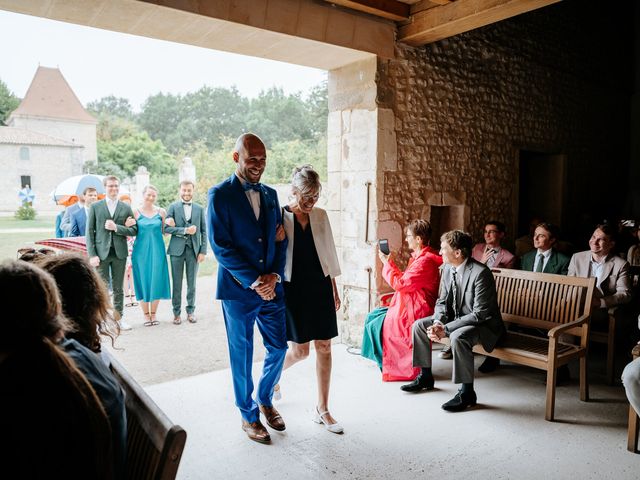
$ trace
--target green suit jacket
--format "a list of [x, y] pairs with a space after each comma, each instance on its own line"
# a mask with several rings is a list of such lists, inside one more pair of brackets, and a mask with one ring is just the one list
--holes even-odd
[[[570, 257], [559, 252], [552, 248], [552, 252], [546, 266], [544, 268], [542, 273], [558, 274], [563, 275], [567, 275], [570, 261]], [[526, 253], [522, 256], [521, 263], [521, 270], [528, 271], [533, 271], [535, 260], [537, 253], [537, 249]]]
[[[166, 218], [173, 218], [176, 225], [175, 227], [165, 226], [164, 232], [172, 235], [167, 250], [169, 256], [179, 256], [183, 254], [186, 242], [191, 242], [192, 248], [197, 258], [197, 254], [206, 254], [207, 250], [207, 241], [206, 222], [203, 207], [195, 203], [192, 203], [192, 212], [190, 222], [187, 222], [184, 215], [184, 209], [181, 201], [172, 203], [168, 208]], [[192, 225], [196, 225], [197, 229], [194, 235], [185, 234], [185, 229]]]
[[[133, 217], [133, 213], [129, 205], [123, 202], [118, 201], [113, 217], [110, 214], [107, 205], [106, 200], [102, 200], [95, 203], [91, 206], [87, 220], [86, 231], [86, 244], [89, 257], [97, 256], [102, 260], [106, 259], [113, 244], [116, 254], [119, 259], [126, 259], [128, 252], [126, 236], [137, 236], [137, 226], [127, 227], [124, 226], [125, 222], [128, 217]], [[115, 232], [105, 229], [104, 223], [111, 218], [117, 224], [117, 229]]]

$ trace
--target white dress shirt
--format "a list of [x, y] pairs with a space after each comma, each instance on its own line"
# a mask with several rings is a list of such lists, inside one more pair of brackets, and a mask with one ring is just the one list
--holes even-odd
[[109, 212], [111, 217], [113, 217], [117, 206], [118, 201], [117, 199], [113, 200], [107, 198], [106, 201], [108, 209]]
[[191, 220], [192, 212], [192, 202], [183, 202], [184, 216], [186, 221], [190, 221]]
[[533, 272], [537, 271], [538, 264], [540, 259], [539, 255], [543, 255], [543, 266], [541, 271], [543, 271], [547, 264], [550, 258], [551, 252], [552, 254], [552, 250], [551, 248], [546, 251], [542, 251], [539, 249], [537, 249], [537, 253], [535, 259], [533, 268]]
[[[244, 191], [253, 209], [256, 219], [258, 219], [260, 215], [260, 192], [251, 189]], [[248, 182], [236, 174], [236, 175], [243, 186]]]

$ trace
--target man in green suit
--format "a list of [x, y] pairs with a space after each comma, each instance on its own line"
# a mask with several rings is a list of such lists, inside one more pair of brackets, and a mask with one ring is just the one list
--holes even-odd
[[564, 275], [567, 275], [570, 259], [569, 257], [557, 251], [553, 248], [557, 241], [559, 230], [555, 225], [545, 222], [538, 224], [534, 232], [533, 241], [535, 250], [528, 252], [522, 256], [521, 263], [521, 270]]
[[130, 326], [122, 320], [124, 299], [123, 283], [128, 253], [127, 236], [137, 236], [137, 229], [131, 208], [128, 204], [118, 200], [120, 181], [116, 176], [106, 176], [103, 181], [106, 192], [106, 198], [95, 203], [90, 207], [86, 228], [86, 242], [89, 259], [91, 264], [96, 267], [107, 285], [111, 282], [113, 293], [113, 301], [115, 312], [115, 316], [119, 323], [121, 330], [131, 330]]
[[171, 234], [171, 239], [167, 251], [170, 257], [173, 288], [172, 295], [172, 302], [174, 317], [173, 323], [177, 325], [182, 324], [181, 313], [183, 274], [186, 268], [187, 290], [187, 320], [191, 323], [196, 323], [195, 311], [196, 289], [196, 280], [199, 264], [205, 259], [207, 248], [207, 237], [204, 210], [202, 206], [193, 202], [194, 184], [191, 180], [185, 180], [180, 183], [180, 200], [171, 204], [168, 208], [165, 223], [165, 233]]

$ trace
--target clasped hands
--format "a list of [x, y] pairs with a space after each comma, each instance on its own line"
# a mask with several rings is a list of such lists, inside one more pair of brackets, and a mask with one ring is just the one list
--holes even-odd
[[439, 341], [447, 336], [446, 334], [444, 325], [440, 323], [436, 323], [431, 326], [427, 328], [427, 335], [430, 340], [435, 341]]
[[257, 280], [259, 283], [254, 289], [261, 298], [266, 301], [273, 300], [276, 296], [275, 292], [275, 288], [277, 283], [278, 275], [271, 273], [265, 274], [259, 276]]
[[[109, 219], [105, 221], [104, 228], [107, 230], [115, 232], [117, 231], [117, 227], [118, 225], [111, 219]], [[133, 226], [137, 223], [134, 217], [129, 216], [126, 220], [124, 226], [128, 228], [129, 227]]]

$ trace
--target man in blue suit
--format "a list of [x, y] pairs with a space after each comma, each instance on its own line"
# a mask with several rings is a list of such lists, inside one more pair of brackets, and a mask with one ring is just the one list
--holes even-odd
[[[216, 298], [221, 300], [228, 340], [235, 398], [242, 417], [242, 427], [250, 439], [262, 443], [270, 443], [270, 435], [259, 419], [261, 411], [268, 425], [278, 431], [286, 430], [284, 421], [272, 404], [273, 389], [279, 380], [287, 348], [283, 280], [287, 241], [275, 242], [276, 230], [282, 222], [281, 211], [275, 190], [259, 183], [266, 166], [266, 149], [261, 139], [252, 133], [240, 135], [236, 142], [233, 154], [236, 170], [232, 176], [209, 190], [207, 216], [209, 241], [219, 264]], [[267, 351], [255, 401], [252, 397], [253, 390], [252, 369], [254, 324], [256, 320]]]
[[97, 190], [92, 187], [87, 187], [83, 192], [82, 196], [84, 200], [84, 207], [77, 210], [71, 214], [71, 227], [69, 236], [72, 237], [85, 236], [86, 228], [86, 223], [89, 209], [93, 203], [97, 202]]

